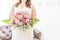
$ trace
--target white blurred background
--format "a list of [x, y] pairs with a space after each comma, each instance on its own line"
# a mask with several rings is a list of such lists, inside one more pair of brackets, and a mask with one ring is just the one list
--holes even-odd
[[[34, 29], [35, 29], [39, 30], [42, 34], [41, 40], [60, 40], [60, 0], [32, 0], [32, 4], [33, 4], [36, 10], [37, 18], [41, 19], [40, 20], [34, 27]], [[17, 1], [15, 0], [0, 0], [0, 20], [4, 19], [9, 17], [9, 15], [12, 5]], [[1, 21], [0, 24], [1, 26]]]

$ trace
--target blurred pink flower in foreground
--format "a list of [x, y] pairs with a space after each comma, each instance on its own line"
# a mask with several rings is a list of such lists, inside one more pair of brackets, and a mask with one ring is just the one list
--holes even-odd
[[15, 24], [15, 20], [11, 19], [10, 23], [13, 25]]
[[30, 17], [30, 15], [26, 14], [24, 16], [25, 19], [29, 19]]
[[24, 22], [24, 24], [28, 24], [29, 23], [29, 19], [25, 19]]

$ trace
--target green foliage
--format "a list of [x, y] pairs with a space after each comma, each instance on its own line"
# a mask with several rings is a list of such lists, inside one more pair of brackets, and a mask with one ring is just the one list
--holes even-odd
[[[40, 19], [34, 18], [30, 18], [30, 26], [33, 27], [33, 25], [37, 23], [39, 20]], [[9, 18], [7, 19], [2, 20], [2, 22], [6, 23], [7, 24], [11, 25], [10, 20]], [[25, 25], [24, 27], [25, 27], [29, 25]], [[13, 26], [16, 28], [16, 25]]]
[[1, 21], [5, 23], [7, 24], [10, 24], [10, 19], [5, 19]]
[[30, 23], [31, 27], [39, 21], [39, 19], [35, 18], [31, 18]]

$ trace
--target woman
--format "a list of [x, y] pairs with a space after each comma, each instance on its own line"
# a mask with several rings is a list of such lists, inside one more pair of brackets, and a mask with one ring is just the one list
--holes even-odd
[[[36, 18], [36, 12], [34, 7], [31, 3], [31, 0], [17, 0], [17, 3], [13, 5], [11, 10], [10, 17], [12, 19], [16, 13], [17, 12], [19, 11], [24, 12], [22, 11], [27, 12], [28, 12], [30, 16], [31, 17]], [[33, 30], [30, 29], [26, 32], [22, 32], [19, 30], [14, 29], [13, 31], [12, 29], [12, 40], [33, 40]]]
[[34, 7], [31, 3], [31, 0], [17, 0], [17, 3], [12, 6], [9, 18], [12, 18], [14, 15], [14, 7], [18, 7], [20, 4], [24, 5], [29, 8], [32, 9], [30, 15], [31, 13], [31, 17], [35, 18], [36, 16], [36, 12]]

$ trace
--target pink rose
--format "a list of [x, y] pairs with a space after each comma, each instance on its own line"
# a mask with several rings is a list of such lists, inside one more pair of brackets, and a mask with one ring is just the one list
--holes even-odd
[[19, 15], [22, 13], [20, 12], [15, 13], [18, 15]]
[[13, 26], [15, 24], [15, 20], [11, 19], [11, 21], [10, 21]]
[[15, 23], [18, 24], [20, 23], [19, 19], [15, 19]]
[[26, 19], [29, 19], [31, 17], [28, 15], [24, 15], [25, 20]]
[[20, 21], [22, 20], [22, 16], [20, 15], [18, 15], [19, 22]]
[[29, 19], [25, 19], [24, 22], [26, 24], [30, 23], [29, 22]]

